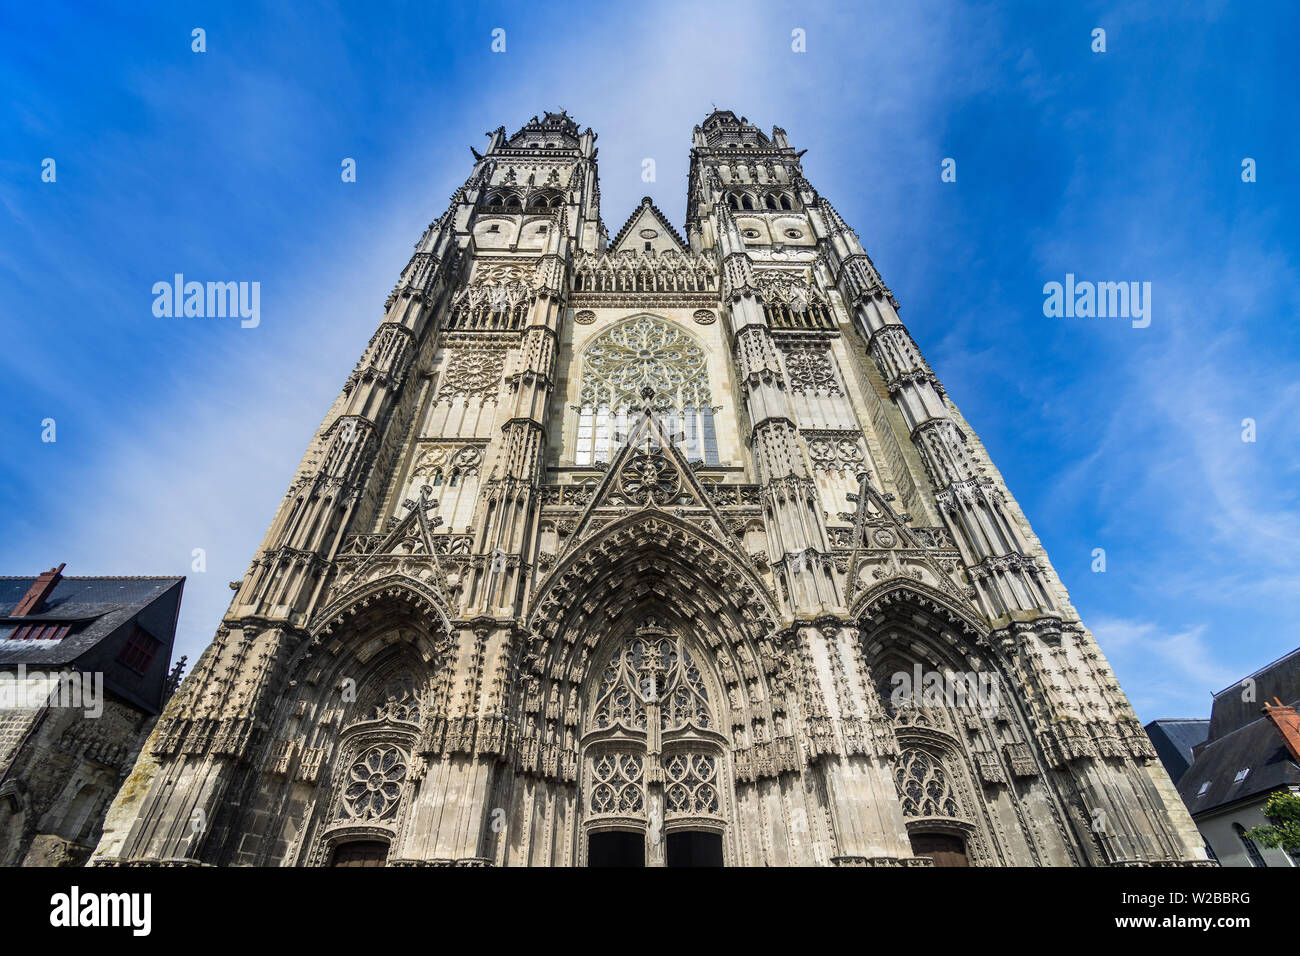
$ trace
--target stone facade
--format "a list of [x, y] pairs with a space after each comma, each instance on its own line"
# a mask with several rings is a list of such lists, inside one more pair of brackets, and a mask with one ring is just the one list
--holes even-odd
[[[897, 316], [897, 304], [852, 231], [809, 181], [783, 130], [768, 135], [727, 111], [715, 111], [695, 130], [684, 236], [646, 198], [611, 241], [600, 218], [595, 136], [561, 113], [536, 118], [512, 136], [498, 128], [446, 212], [421, 235], [373, 337], [312, 442], [216, 636], [163, 715], [105, 827], [100, 864], [325, 865], [580, 865], [610, 861], [744, 865], [1171, 865], [1204, 861], [1203, 845], [1115, 678], [1008, 489]], [[898, 695], [898, 674], [1003, 688], [996, 702]]]

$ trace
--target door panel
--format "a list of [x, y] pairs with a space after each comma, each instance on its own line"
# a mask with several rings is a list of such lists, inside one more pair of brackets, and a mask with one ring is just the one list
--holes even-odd
[[948, 834], [915, 833], [910, 835], [910, 839], [914, 855], [932, 857], [936, 867], [969, 867], [964, 841], [958, 837]]
[[666, 866], [671, 867], [719, 867], [724, 866], [722, 837], [720, 833], [708, 831], [675, 831], [667, 834], [667, 855]]
[[378, 841], [358, 841], [342, 844], [336, 848], [330, 862], [330, 867], [385, 867], [388, 848], [385, 843]]

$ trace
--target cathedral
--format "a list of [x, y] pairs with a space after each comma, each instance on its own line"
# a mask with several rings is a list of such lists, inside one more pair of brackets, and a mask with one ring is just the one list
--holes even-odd
[[899, 306], [852, 229], [805, 175], [802, 157], [779, 126], [768, 134], [728, 110], [715, 110], [693, 129], [684, 229], [644, 198], [611, 237], [601, 217], [595, 134], [562, 112], [535, 117], [512, 135], [498, 127], [444, 213], [420, 237], [360, 358], [314, 436], [212, 642], [166, 707], [108, 814], [93, 866], [1205, 866], [1204, 845], [1115, 676], [1002, 478], [899, 318]]

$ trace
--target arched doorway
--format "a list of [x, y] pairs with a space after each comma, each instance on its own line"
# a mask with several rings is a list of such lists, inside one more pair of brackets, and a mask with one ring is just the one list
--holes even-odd
[[720, 867], [724, 865], [722, 834], [716, 831], [683, 829], [667, 833], [666, 862], [667, 867]]
[[620, 830], [593, 830], [588, 833], [588, 845], [587, 866], [592, 867], [644, 867], [646, 862], [645, 835], [640, 832]]
[[[987, 651], [979, 624], [943, 595], [920, 584], [887, 583], [867, 593], [854, 609], [861, 631], [863, 658], [899, 745], [894, 764], [895, 785], [916, 856], [931, 856], [939, 866], [1035, 865], [1043, 860], [1043, 841], [1065, 832], [1059, 815], [1054, 818], [1055, 827], [1037, 826], [1021, 803], [1039, 787], [1032, 737], [1013, 685], [1006, 680], [1004, 665]], [[1042, 812], [1052, 813], [1050, 795], [1043, 794]]]
[[[519, 698], [520, 746], [526, 772], [544, 768], [548, 750], [564, 781], [573, 781], [572, 812], [535, 820], [528, 839], [553, 839], [549, 860], [584, 867], [592, 860], [592, 834], [618, 829], [645, 835], [645, 866], [668, 866], [668, 836], [681, 831], [703, 831], [720, 837], [726, 865], [765, 859], [766, 846], [787, 832], [783, 818], [763, 815], [755, 793], [756, 775], [785, 762], [794, 750], [787, 682], [773, 689], [765, 662], [773, 661], [776, 611], [762, 582], [733, 556], [733, 550], [705, 532], [686, 515], [651, 509], [629, 515], [592, 511], [588, 517], [605, 525], [559, 562], [538, 591], [530, 615], [532, 660]], [[498, 854], [507, 865], [538, 858], [511, 843]]]

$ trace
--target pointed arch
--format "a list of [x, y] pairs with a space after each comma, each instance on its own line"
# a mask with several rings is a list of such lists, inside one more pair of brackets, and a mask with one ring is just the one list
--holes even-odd
[[732, 553], [732, 549], [681, 517], [652, 508], [614, 520], [567, 555], [538, 587], [530, 613], [530, 625], [534, 632], [554, 639], [573, 613], [581, 613], [581, 605], [590, 602], [592, 593], [607, 585], [613, 576], [629, 562], [644, 560], [649, 551], [660, 552], [669, 560], [676, 579], [690, 585], [683, 594], [696, 600], [701, 582], [709, 588], [710, 601], [704, 607], [716, 606], [734, 617], [748, 637], [756, 641], [769, 635], [781, 620], [776, 602], [756, 573]]
[[346, 646], [363, 661], [369, 659], [382, 645], [406, 638], [424, 661], [430, 662], [446, 655], [458, 632], [447, 617], [442, 596], [430, 583], [396, 572], [352, 588], [325, 608], [308, 627], [309, 638], [291, 660], [290, 673], [306, 657], [322, 648], [336, 658]]
[[545, 694], [569, 700], [570, 691], [588, 691], [599, 661], [608, 654], [609, 641], [616, 641], [647, 616], [657, 616], [669, 631], [688, 638], [701, 653], [696, 663], [716, 681], [720, 699], [714, 720], [720, 732], [732, 734], [732, 747], [750, 746], [749, 729], [757, 718], [773, 733], [786, 729], [771, 713], [785, 711], [768, 679], [782, 654], [776, 603], [759, 579], [723, 546], [684, 519], [652, 509], [612, 522], [560, 562], [538, 591], [528, 619], [533, 639], [526, 656], [533, 672], [549, 684]]
[[888, 608], [898, 603], [910, 603], [932, 616], [936, 624], [950, 629], [956, 627], [973, 642], [987, 638], [989, 627], [969, 608], [964, 607], [950, 595], [921, 581], [896, 577], [887, 579], [858, 594], [850, 607], [850, 615], [861, 626], [886, 612]]
[[[862, 659], [901, 748], [894, 777], [912, 838], [945, 833], [959, 838], [973, 865], [1000, 865], [1018, 859], [1041, 863], [1053, 848], [1044, 844], [1058, 830], [1038, 826], [1017, 806], [1010, 822], [989, 803], [990, 788], [1014, 786], [1019, 793], [1038, 788], [1049, 772], [1031, 723], [1024, 695], [1013, 691], [1022, 679], [990, 638], [990, 629], [950, 595], [918, 581], [893, 577], [871, 588], [855, 600], [852, 613], [859, 630]], [[1066, 833], [1064, 810], [1047, 788], [1043, 808], [1054, 815], [1060, 833]], [[1067, 842], [1058, 851], [1075, 853]]]

